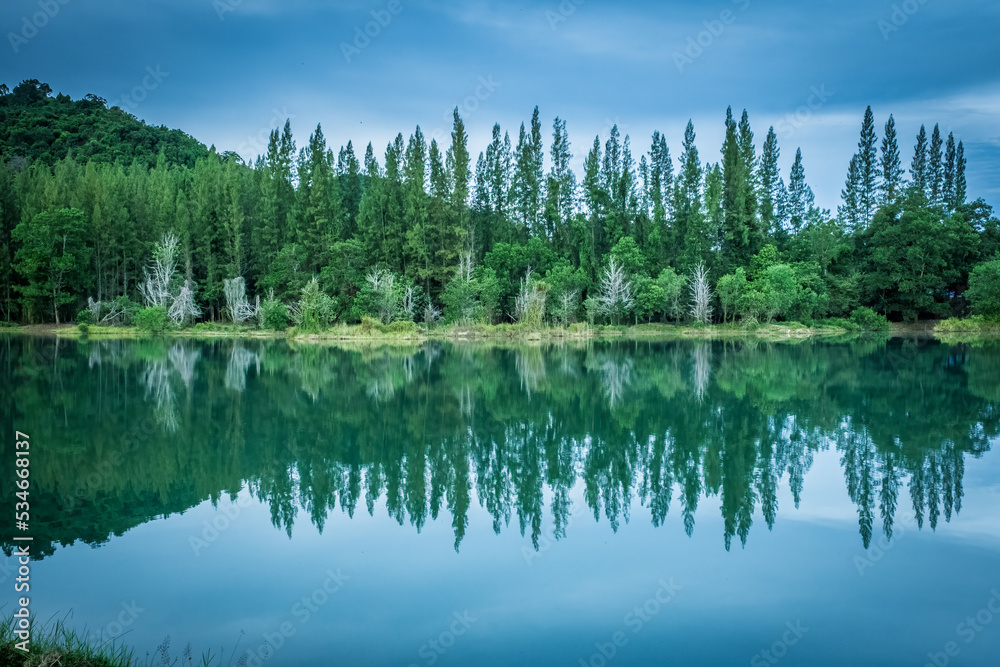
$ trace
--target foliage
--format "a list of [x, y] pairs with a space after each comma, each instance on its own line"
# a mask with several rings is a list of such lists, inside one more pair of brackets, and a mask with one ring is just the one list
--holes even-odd
[[969, 287], [966, 293], [966, 297], [973, 313], [995, 321], [1000, 320], [1000, 259], [976, 264], [969, 277]]
[[332, 298], [320, 289], [318, 280], [315, 276], [302, 289], [299, 301], [296, 308], [292, 312], [292, 317], [300, 331], [311, 333], [317, 333], [323, 328], [328, 326], [334, 321], [336, 310], [336, 303]]
[[[717, 286], [696, 321], [817, 321], [865, 306], [896, 320], [961, 313], [964, 292], [975, 313], [991, 307], [977, 265], [996, 259], [1000, 246], [1000, 223], [982, 199], [967, 203], [964, 145], [932, 125], [921, 134], [911, 168], [912, 181], [904, 188], [894, 121], [890, 116], [878, 159], [875, 116], [868, 109], [838, 218], [816, 207], [799, 150], [783, 185], [777, 134], [769, 130], [759, 160], [748, 115], [727, 114], [721, 162], [704, 165], [691, 121], [679, 146], [677, 175], [665, 135], [654, 131], [649, 152], [633, 157], [631, 141], [614, 126], [588, 150], [580, 183], [571, 170], [570, 137], [561, 118], [553, 124], [550, 173], [542, 174], [543, 134], [537, 111], [514, 140], [498, 125], [474, 170], [465, 126], [456, 110], [448, 147], [416, 130], [395, 136], [382, 157], [369, 145], [361, 161], [352, 144], [331, 148], [318, 125], [299, 150], [288, 121], [271, 132], [265, 153], [252, 164], [208, 149], [177, 131], [149, 127], [92, 95], [76, 102], [37, 81], [26, 81], [11, 91], [0, 89], [0, 315], [0, 319], [55, 322], [80, 312], [89, 297], [94, 324], [128, 324], [139, 302], [166, 307], [172, 322], [252, 320], [258, 305], [249, 295], [271, 291], [300, 321], [303, 290], [318, 277], [309, 329], [335, 322], [355, 323], [368, 314], [387, 324], [398, 319], [453, 322], [494, 324], [521, 321], [544, 291], [544, 308], [532, 310], [531, 322], [569, 324], [585, 313], [592, 322], [680, 321], [691, 314], [692, 289]], [[621, 271], [609, 301], [607, 268], [612, 261]], [[706, 282], [687, 280], [702, 264]]]
[[445, 306], [444, 314], [447, 321], [454, 323], [471, 323], [476, 312], [479, 287], [473, 273], [472, 259], [470, 253], [464, 253], [453, 277], [446, 287], [441, 299]]
[[0, 154], [8, 160], [15, 156], [31, 162], [39, 161], [50, 166], [70, 153], [80, 160], [122, 164], [127, 167], [134, 163], [144, 168], [154, 167], [161, 154], [170, 163], [193, 167], [196, 160], [209, 154], [206, 147], [182, 131], [147, 125], [127, 111], [116, 106], [107, 107], [107, 101], [90, 94], [83, 99], [73, 100], [64, 95], [51, 96], [51, 87], [34, 79], [22, 82], [6, 95], [0, 95], [0, 125], [4, 130], [0, 135]]
[[141, 331], [156, 334], [163, 333], [168, 327], [170, 323], [166, 307], [161, 305], [142, 307], [136, 313], [133, 319], [136, 327]]
[[14, 268], [27, 283], [15, 287], [24, 297], [23, 308], [30, 320], [40, 315], [42, 310], [47, 305], [58, 325], [61, 307], [76, 301], [87, 281], [86, 269], [92, 251], [86, 244], [86, 226], [83, 212], [78, 209], [64, 208], [54, 212], [41, 212], [14, 227], [12, 239], [21, 245], [14, 257]]
[[878, 332], [889, 330], [889, 322], [884, 316], [877, 313], [870, 308], [862, 306], [857, 308], [852, 312], [850, 320], [860, 328], [865, 331], [873, 331]]
[[288, 327], [290, 320], [290, 315], [287, 306], [282, 302], [276, 299], [272, 291], [264, 302], [262, 302], [258, 315], [259, 324], [261, 328], [276, 331], [284, 331]]

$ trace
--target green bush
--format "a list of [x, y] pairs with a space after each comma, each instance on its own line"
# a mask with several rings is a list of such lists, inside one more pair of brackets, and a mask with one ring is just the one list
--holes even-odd
[[154, 306], [152, 307], [140, 308], [134, 315], [133, 320], [136, 327], [141, 331], [157, 334], [163, 332], [167, 329], [169, 322], [167, 314], [167, 310], [165, 306]]
[[382, 324], [378, 319], [366, 315], [361, 318], [360, 328], [362, 332], [367, 334], [384, 332], [384, 328]]
[[76, 317], [76, 322], [81, 325], [87, 325], [94, 324], [94, 314], [89, 308], [85, 308], [79, 312]]
[[86, 335], [89, 333], [89, 325], [86, 323], [82, 322], [78, 324], [78, 330], [79, 330], [81, 334]]
[[262, 328], [275, 331], [283, 331], [288, 328], [289, 320], [289, 313], [285, 304], [277, 300], [266, 300], [261, 304], [260, 317]]
[[856, 323], [848, 319], [834, 317], [836, 318], [827, 318], [817, 323], [823, 326], [841, 328], [851, 332], [859, 330], [860, 326]]
[[979, 264], [970, 272], [969, 287], [965, 295], [974, 315], [983, 315], [987, 320], [1000, 321], [1000, 259]]
[[318, 333], [324, 328], [329, 326], [336, 317], [337, 305], [334, 299], [321, 290], [317, 279], [313, 278], [302, 290], [299, 305], [300, 319], [297, 323], [297, 329], [304, 333]]
[[889, 323], [885, 316], [877, 313], [870, 308], [866, 307], [860, 307], [853, 310], [851, 316], [851, 321], [863, 330], [868, 331], [885, 331], [889, 329]]

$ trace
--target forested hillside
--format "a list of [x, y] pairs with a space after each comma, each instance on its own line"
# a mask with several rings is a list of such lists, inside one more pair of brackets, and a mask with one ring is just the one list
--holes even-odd
[[272, 132], [266, 154], [247, 166], [236, 155], [208, 151], [181, 132], [148, 127], [91, 95], [79, 101], [50, 96], [49, 86], [28, 80], [0, 97], [0, 197], [3, 246], [0, 253], [0, 302], [3, 318], [25, 322], [82, 320], [130, 321], [150, 308], [161, 309], [179, 324], [204, 319], [315, 326], [373, 316], [385, 321], [573, 322], [820, 320], [846, 316], [864, 305], [895, 319], [995, 312], [1000, 298], [1000, 225], [983, 200], [968, 201], [964, 147], [959, 138], [922, 128], [906, 171], [891, 115], [880, 138], [870, 109], [864, 114], [857, 155], [852, 159], [837, 216], [815, 207], [801, 151], [796, 150], [786, 179], [779, 167], [783, 153], [772, 127], [758, 143], [745, 110], [739, 119], [727, 111], [722, 152], [700, 153], [692, 123], [674, 149], [659, 131], [637, 155], [617, 127], [588, 145], [583, 175], [574, 174], [567, 121], [555, 118], [547, 151], [538, 108], [514, 136], [496, 124], [490, 145], [475, 153], [457, 109], [449, 146], [426, 140], [419, 127], [380, 150], [328, 147], [320, 126], [298, 147], [289, 124]]
[[147, 125], [119, 107], [108, 108], [106, 100], [92, 94], [75, 101], [63, 94], [52, 97], [50, 85], [28, 79], [10, 91], [6, 85], [0, 85], [0, 158], [3, 162], [19, 164], [41, 161], [49, 166], [70, 155], [82, 162], [90, 161], [111, 163], [119, 161], [126, 167], [135, 162], [148, 168], [155, 164], [161, 151], [169, 162], [193, 167], [196, 160], [208, 154], [208, 148], [181, 131]]

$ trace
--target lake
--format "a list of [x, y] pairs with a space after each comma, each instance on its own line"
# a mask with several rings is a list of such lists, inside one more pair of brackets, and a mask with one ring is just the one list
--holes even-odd
[[[131, 644], [139, 655], [182, 657], [189, 642], [196, 658], [208, 649], [231, 665], [997, 665], [1000, 643], [1000, 347], [908, 339], [766, 342], [587, 342], [556, 344], [429, 343], [409, 346], [296, 344], [283, 341], [159, 339], [78, 341], [9, 336], [0, 339], [3, 418], [31, 438], [32, 607], [39, 619], [62, 618], [77, 630]], [[15, 563], [8, 529], [2, 578], [11, 587]], [[14, 487], [3, 482], [4, 507], [14, 507]]]

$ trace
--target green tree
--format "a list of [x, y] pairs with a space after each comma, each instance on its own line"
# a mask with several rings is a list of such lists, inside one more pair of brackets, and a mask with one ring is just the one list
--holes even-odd
[[943, 205], [944, 166], [942, 149], [943, 143], [940, 131], [939, 125], [935, 124], [928, 153], [927, 172], [927, 198], [931, 205], [938, 206]]
[[927, 161], [928, 157], [927, 138], [925, 126], [921, 124], [914, 150], [914, 155], [910, 165], [911, 181], [911, 187], [922, 194], [926, 197], [928, 181], [928, 166]]
[[695, 141], [696, 137], [693, 122], [689, 120], [685, 130], [682, 154], [680, 158], [681, 170], [674, 187], [674, 230], [672, 236], [674, 250], [669, 258], [685, 273], [708, 258], [714, 242], [712, 230], [708, 229], [702, 209], [702, 167]]
[[872, 108], [868, 106], [864, 116], [858, 148], [858, 212], [862, 226], [867, 226], [878, 207], [879, 167], [877, 160], [877, 139]]
[[14, 268], [27, 284], [15, 287], [23, 295], [27, 318], [32, 321], [43, 312], [43, 303], [48, 303], [56, 325], [60, 324], [60, 309], [78, 300], [88, 285], [87, 266], [89, 262], [91, 250], [86, 244], [86, 225], [83, 212], [77, 209], [63, 208], [55, 211], [38, 213], [29, 220], [20, 222], [13, 230], [13, 238], [20, 246], [14, 257]]
[[881, 148], [882, 158], [882, 178], [880, 184], [880, 193], [879, 202], [880, 206], [892, 205], [901, 192], [903, 184], [903, 173], [900, 161], [900, 154], [894, 118], [891, 114], [885, 126], [885, 132]]
[[778, 162], [781, 154], [773, 126], [769, 128], [762, 151], [760, 167], [760, 222], [763, 235], [767, 238], [774, 238], [779, 230], [780, 213], [783, 185], [780, 178]]
[[965, 296], [974, 315], [981, 315], [992, 320], [1000, 320], [1000, 259], [977, 264], [973, 269], [969, 277], [969, 286]]
[[934, 210], [924, 205], [923, 193], [917, 190], [908, 197], [901, 211], [894, 207], [885, 207], [879, 211], [864, 238], [865, 245], [870, 249], [862, 276], [862, 284], [865, 302], [871, 303], [876, 310], [887, 315], [895, 314], [909, 321], [915, 320], [921, 313], [936, 314], [942, 313], [943, 292], [946, 285], [945, 273], [947, 266], [947, 243], [944, 226]]

